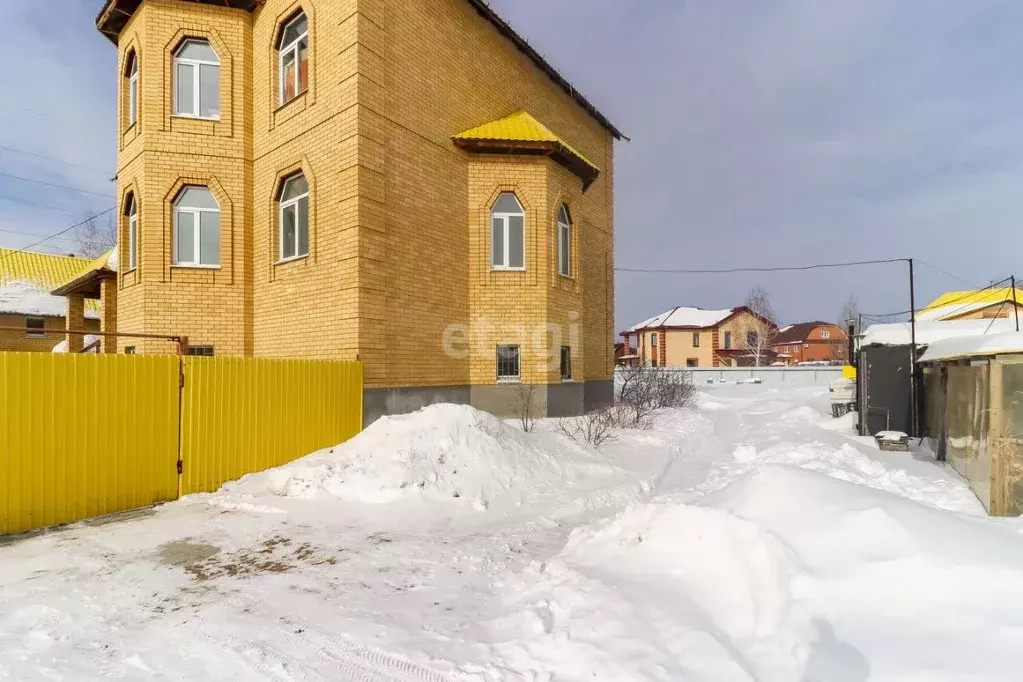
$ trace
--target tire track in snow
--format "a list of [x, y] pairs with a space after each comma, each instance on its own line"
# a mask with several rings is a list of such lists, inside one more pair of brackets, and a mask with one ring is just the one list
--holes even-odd
[[[331, 635], [290, 617], [284, 622], [287, 628], [277, 628], [269, 635], [274, 639], [272, 644], [264, 638], [254, 639], [244, 634], [198, 631], [197, 635], [213, 646], [231, 651], [245, 665], [261, 678], [278, 682], [316, 682], [320, 681], [343, 682], [450, 682], [450, 678], [412, 662], [406, 658], [377, 648], [361, 645], [344, 635]], [[234, 594], [223, 604], [228, 611], [240, 612], [259, 608], [260, 602], [246, 594]]]

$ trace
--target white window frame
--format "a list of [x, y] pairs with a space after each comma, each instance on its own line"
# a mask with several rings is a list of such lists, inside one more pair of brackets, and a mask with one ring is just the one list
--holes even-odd
[[[201, 246], [201, 213], [215, 213], [222, 218], [220, 209], [189, 207], [182, 207], [177, 204], [180, 199], [180, 194], [173, 206], [173, 265], [177, 267], [212, 269], [220, 269], [221, 251], [218, 245], [218, 264], [204, 264], [200, 262]], [[183, 262], [178, 260], [179, 216], [183, 213], [190, 213], [193, 217], [192, 225], [195, 232], [193, 236], [194, 254], [193, 261]], [[220, 244], [222, 244], [223, 230], [223, 225], [220, 221]], [[182, 193], [188, 186], [181, 189]], [[203, 188], [209, 190], [208, 186]]]
[[[286, 201], [280, 201], [278, 220], [279, 252], [279, 262], [286, 262], [302, 258], [309, 257], [309, 215], [311, 207], [309, 201], [308, 179], [306, 177], [307, 188], [306, 192]], [[295, 241], [295, 254], [288, 256], [284, 256], [284, 216], [287, 209], [294, 209], [296, 230]], [[302, 198], [307, 199], [306, 250], [303, 254], [298, 251], [299, 243], [298, 232], [299, 228], [298, 217], [298, 205]], [[281, 186], [282, 197], [288, 182], [300, 176], [304, 177], [303, 173], [299, 172], [285, 178]]]
[[[571, 217], [567, 208], [563, 204], [558, 213], [558, 274], [565, 277], [572, 277], [572, 242], [571, 244], [572, 233]], [[563, 213], [568, 215], [569, 221], [567, 223], [562, 220]]]
[[135, 270], [137, 266], [137, 253], [138, 213], [138, 206], [136, 198], [133, 192], [130, 197], [128, 228], [128, 272]]
[[[279, 107], [298, 98], [305, 90], [299, 91], [300, 77], [299, 45], [304, 37], [307, 43], [307, 51], [309, 47], [308, 15], [301, 11], [281, 27], [282, 38], [289, 26], [303, 18], [306, 18], [306, 30], [286, 45], [281, 45], [278, 50], [279, 96]], [[295, 66], [294, 77], [294, 95], [291, 99], [285, 100], [285, 58], [288, 53], [293, 53]]]
[[[493, 239], [493, 222], [500, 219], [502, 226], [501, 232], [503, 240], [503, 247], [502, 252], [504, 260], [503, 264], [494, 263], [493, 245], [491, 245], [490, 255], [491, 269], [497, 271], [504, 271], [521, 272], [526, 270], [526, 230], [525, 211], [516, 195], [516, 201], [522, 210], [518, 212], [496, 212], [492, 210], [490, 214], [490, 227], [491, 239]], [[510, 266], [510, 217], [521, 217], [523, 224], [522, 247], [522, 266]]]
[[827, 340], [825, 339], [830, 339], [830, 330], [822, 330], [821, 333], [821, 338]]
[[128, 98], [129, 112], [129, 128], [133, 126], [138, 120], [138, 84], [139, 80], [138, 67], [138, 52], [133, 49], [130, 56], [129, 71]]
[[[215, 116], [203, 116], [199, 113], [202, 108], [200, 99], [201, 95], [201, 66], [216, 66], [218, 82], [220, 78], [220, 70], [221, 62], [215, 48], [208, 40], [197, 38], [189, 38], [182, 42], [176, 51], [174, 55], [172, 80], [174, 107], [173, 116], [198, 119], [220, 121], [219, 113]], [[193, 72], [193, 97], [194, 111], [190, 113], [180, 111], [178, 99], [178, 65], [183, 65], [191, 67]], [[206, 43], [217, 56], [217, 61], [213, 61], [180, 57], [179, 55], [188, 43]], [[216, 109], [220, 110], [220, 102]]]

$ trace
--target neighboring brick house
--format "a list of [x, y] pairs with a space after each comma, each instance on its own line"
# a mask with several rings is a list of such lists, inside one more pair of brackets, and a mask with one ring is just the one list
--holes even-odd
[[797, 364], [801, 362], [835, 362], [844, 361], [848, 355], [847, 334], [839, 325], [820, 321], [812, 321], [782, 327], [772, 341], [772, 349], [777, 357], [777, 362], [784, 364]]
[[[677, 307], [642, 322], [620, 333], [626, 344], [637, 348], [640, 366], [688, 367], [692, 368], [751, 365], [752, 345], [761, 345], [774, 329], [774, 324], [757, 316], [746, 306], [729, 309], [712, 310], [690, 307]], [[759, 344], [753, 335], [757, 335], [762, 340]]]
[[[49, 352], [66, 337], [55, 333], [66, 329], [66, 299], [49, 293], [65, 280], [76, 276], [91, 265], [91, 261], [87, 259], [0, 248], [0, 327], [17, 327], [17, 331], [0, 329], [0, 351], [28, 351]], [[76, 328], [92, 331], [100, 330], [98, 301], [82, 307], [80, 323]]]
[[[215, 355], [360, 359], [364, 364], [366, 420], [440, 401], [468, 403], [503, 414], [512, 411], [519, 382], [535, 385], [540, 414], [572, 414], [613, 398], [613, 143], [623, 135], [481, 0], [106, 0], [96, 25], [118, 47], [119, 101], [117, 181], [121, 221], [117, 316], [122, 331], [184, 335]], [[119, 341], [141, 352], [167, 352], [166, 343]]]

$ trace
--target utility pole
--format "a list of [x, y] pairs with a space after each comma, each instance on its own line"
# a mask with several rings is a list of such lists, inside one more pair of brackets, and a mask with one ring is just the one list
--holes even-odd
[[911, 426], [911, 437], [919, 436], [918, 419], [919, 421], [917, 398], [917, 353], [915, 312], [916, 314], [915, 298], [914, 261], [912, 257], [908, 259], [911, 315], [910, 325], [911, 335], [911, 345], [910, 352], [911, 366], [909, 374], [910, 380]]
[[1016, 292], [1015, 279], [1014, 275], [1010, 277], [1011, 281], [1012, 301], [1013, 301], [1015, 320], [1015, 331], [1018, 332], [1020, 331], [1019, 320], [1019, 315]]

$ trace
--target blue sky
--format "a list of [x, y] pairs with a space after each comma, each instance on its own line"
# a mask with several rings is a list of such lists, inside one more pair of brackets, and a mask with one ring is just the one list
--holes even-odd
[[[619, 267], [704, 268], [783, 265], [913, 256], [960, 279], [920, 264], [917, 283], [921, 302], [968, 282], [980, 286], [1015, 272], [1014, 248], [1023, 210], [1023, 93], [1018, 73], [1023, 59], [1023, 4], [1013, 0], [679, 0], [491, 0], [495, 7], [633, 140], [616, 148], [616, 260]], [[0, 50], [9, 68], [0, 98], [0, 145], [91, 167], [72, 166], [0, 149], [0, 172], [73, 186], [108, 197], [0, 178], [0, 245], [22, 247], [35, 239], [11, 231], [47, 234], [75, 222], [73, 217], [113, 206], [116, 66], [114, 48], [93, 29], [100, 0], [6, 0]], [[904, 267], [874, 266], [856, 270], [717, 276], [619, 274], [615, 285], [618, 328], [676, 305], [737, 306], [753, 285], [766, 288], [782, 321], [836, 317], [842, 302], [853, 292], [865, 312], [886, 312], [908, 308]], [[72, 251], [73, 241], [48, 242], [52, 251]]]

